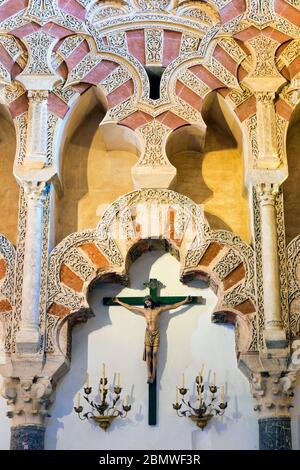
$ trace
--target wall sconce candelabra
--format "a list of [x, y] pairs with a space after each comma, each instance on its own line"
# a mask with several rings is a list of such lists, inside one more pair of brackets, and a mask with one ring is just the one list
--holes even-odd
[[122, 405], [122, 409], [118, 408], [120, 401], [120, 397], [122, 390], [120, 383], [120, 374], [116, 373], [116, 383], [113, 388], [112, 396], [110, 401], [108, 401], [108, 393], [109, 389], [108, 384], [108, 380], [105, 373], [105, 364], [102, 365], [102, 378], [100, 378], [100, 403], [97, 403], [89, 398], [89, 396], [92, 392], [92, 388], [89, 384], [89, 379], [87, 374], [87, 382], [84, 388], [84, 398], [90, 406], [92, 410], [80, 415], [83, 411], [83, 406], [80, 405], [80, 394], [78, 394], [77, 401], [77, 406], [73, 408], [81, 420], [91, 419], [97, 423], [101, 429], [105, 431], [109, 428], [113, 420], [118, 417], [125, 418], [131, 409], [131, 405], [128, 404], [128, 397], [126, 395]]
[[[204, 365], [195, 380], [198, 395], [198, 399], [195, 406], [192, 405], [190, 400], [186, 401], [185, 396], [189, 390], [185, 387], [184, 378], [184, 374], [182, 374], [182, 382], [181, 387], [176, 387], [176, 401], [173, 405], [173, 407], [176, 411], [179, 417], [189, 417], [202, 431], [209, 422], [213, 416], [223, 416], [228, 405], [224, 398], [224, 386], [218, 387], [216, 385], [216, 374], [213, 372], [213, 380], [212, 384], [208, 386], [207, 394], [207, 398], [210, 391], [210, 399], [204, 401], [204, 392], [205, 392], [203, 380], [203, 371]], [[216, 405], [217, 396], [218, 389], [220, 389], [220, 401], [218, 405]], [[179, 402], [178, 395], [178, 391], [181, 396], [181, 403]], [[184, 404], [185, 409], [182, 408]]]

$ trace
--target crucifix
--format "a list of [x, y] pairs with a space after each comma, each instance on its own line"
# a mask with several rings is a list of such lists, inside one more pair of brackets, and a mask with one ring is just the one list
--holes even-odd
[[161, 313], [169, 310], [174, 309], [186, 304], [205, 304], [205, 298], [198, 296], [190, 296], [186, 297], [176, 296], [159, 296], [159, 288], [164, 287], [161, 282], [156, 279], [151, 279], [143, 285], [149, 288], [149, 294], [145, 297], [120, 297], [116, 298], [106, 297], [103, 298], [103, 304], [109, 306], [122, 306], [133, 312], [143, 315], [147, 324], [145, 332], [144, 353], [144, 359], [147, 363], [149, 391], [148, 425], [156, 425], [157, 421], [157, 390], [156, 381], [157, 355], [160, 341], [159, 322], [159, 317]]

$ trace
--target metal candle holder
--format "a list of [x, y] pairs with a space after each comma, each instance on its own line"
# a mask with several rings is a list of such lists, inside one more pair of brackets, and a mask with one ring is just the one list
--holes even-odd
[[[201, 375], [198, 375], [195, 380], [196, 385], [199, 398], [198, 403], [198, 407], [193, 407], [189, 399], [186, 403], [185, 398], [184, 398], [188, 391], [188, 389], [182, 387], [177, 389], [181, 396], [181, 402], [180, 404], [176, 398], [176, 403], [173, 403], [173, 407], [176, 411], [179, 417], [187, 417], [191, 419], [202, 431], [209, 422], [213, 416], [223, 416], [228, 405], [228, 403], [224, 401], [224, 397], [217, 406], [214, 402], [217, 400], [216, 394], [219, 388], [215, 385], [211, 385], [208, 387], [211, 394], [210, 401], [206, 403], [203, 398], [204, 388], [203, 379]], [[187, 408], [182, 410], [183, 405]]]
[[118, 385], [113, 388], [114, 392], [110, 402], [107, 401], [108, 388], [107, 387], [108, 381], [106, 377], [100, 379], [100, 393], [101, 399], [100, 403], [96, 403], [94, 400], [90, 400], [89, 396], [92, 392], [92, 387], [88, 386], [84, 387], [84, 398], [92, 409], [81, 416], [83, 410], [83, 406], [74, 407], [75, 412], [77, 413], [80, 420], [91, 419], [97, 423], [101, 429], [105, 431], [109, 428], [113, 420], [118, 417], [125, 418], [131, 409], [131, 405], [123, 403], [122, 409], [118, 409], [117, 406], [120, 399], [122, 388]]

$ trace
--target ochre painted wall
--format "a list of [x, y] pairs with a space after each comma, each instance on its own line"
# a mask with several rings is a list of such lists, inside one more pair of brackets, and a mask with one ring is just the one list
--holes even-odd
[[0, 115], [0, 202], [0, 233], [4, 234], [14, 245], [16, 243], [17, 235], [18, 204], [19, 200], [19, 188], [13, 174], [13, 165], [15, 154], [16, 142], [15, 131], [12, 123]]
[[242, 237], [246, 242], [250, 242], [249, 221], [249, 210], [243, 180], [243, 163], [242, 156], [236, 146], [234, 139], [215, 124], [208, 124], [204, 152], [189, 151], [181, 152], [168, 157], [178, 172], [177, 183], [174, 189], [179, 192], [184, 194], [197, 203], [203, 204], [207, 219], [213, 229], [223, 229], [233, 231]]
[[300, 121], [299, 121], [289, 129], [287, 137], [287, 151], [289, 175], [283, 186], [285, 213], [286, 237], [287, 243], [300, 234], [300, 206], [299, 202], [300, 194], [299, 182], [300, 174]]
[[74, 133], [63, 152], [63, 169], [62, 173], [64, 194], [59, 203], [57, 235], [57, 243], [72, 232], [86, 228], [94, 228], [97, 224], [105, 206], [110, 204], [121, 195], [133, 190], [131, 175], [131, 169], [138, 160], [138, 156], [131, 152], [119, 151], [106, 151], [105, 145], [98, 128], [99, 124], [98, 112], [92, 112]]

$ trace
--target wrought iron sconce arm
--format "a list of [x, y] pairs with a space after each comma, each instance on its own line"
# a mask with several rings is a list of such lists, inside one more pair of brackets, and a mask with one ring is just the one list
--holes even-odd
[[101, 399], [100, 403], [96, 403], [94, 400], [90, 400], [89, 396], [92, 392], [92, 387], [84, 387], [84, 398], [91, 408], [91, 411], [85, 412], [82, 416], [83, 406], [79, 405], [73, 409], [77, 414], [80, 420], [92, 419], [94, 421], [98, 424], [100, 428], [106, 431], [110, 426], [112, 422], [115, 418], [125, 418], [131, 409], [131, 405], [123, 402], [122, 409], [118, 409], [117, 407], [122, 390], [121, 386], [115, 386], [113, 390], [114, 396], [111, 403], [107, 402], [108, 388], [106, 388], [108, 382], [106, 378], [100, 380], [100, 391]]
[[218, 405], [214, 403], [217, 399], [216, 395], [219, 388], [214, 384], [209, 386], [209, 391], [211, 395], [210, 400], [208, 403], [204, 401], [203, 397], [204, 391], [203, 377], [199, 375], [195, 379], [198, 395], [198, 407], [193, 406], [190, 400], [184, 399], [189, 389], [182, 387], [177, 389], [181, 397], [181, 402], [178, 401], [178, 395], [176, 391], [176, 401], [173, 405], [173, 408], [179, 417], [188, 417], [200, 428], [203, 430], [213, 416], [223, 416], [228, 405], [228, 404], [224, 399], [224, 391], [222, 387], [221, 400]]

